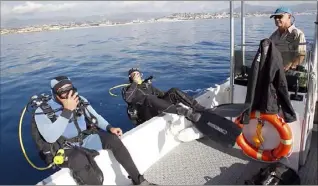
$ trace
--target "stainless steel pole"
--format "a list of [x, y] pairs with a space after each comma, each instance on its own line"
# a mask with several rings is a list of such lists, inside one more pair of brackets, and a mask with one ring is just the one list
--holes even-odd
[[234, 25], [233, 8], [233, 1], [230, 1], [230, 36], [231, 34], [230, 43], [230, 76], [230, 97], [231, 103], [233, 103], [234, 83], [234, 50]]
[[245, 5], [244, 1], [241, 1], [241, 42], [242, 58], [242, 62], [244, 66], [245, 64]]
[[[306, 112], [305, 121], [305, 125], [302, 126], [301, 144], [300, 149], [301, 153], [300, 154], [299, 165], [304, 165], [306, 162], [309, 151], [311, 145], [312, 135], [312, 131], [315, 120], [315, 107], [317, 107], [317, 100], [318, 90], [317, 86], [318, 64], [317, 65], [318, 60], [318, 13], [317, 15], [315, 25], [314, 39], [314, 43], [313, 45], [311, 59], [309, 59], [308, 64], [309, 68], [308, 69], [311, 73], [309, 74], [308, 83], [308, 89], [305, 114]], [[313, 116], [309, 117], [307, 117], [308, 113], [309, 115], [313, 114]], [[318, 9], [318, 0], [317, 2], [317, 11]]]
[[[315, 40], [314, 51], [313, 56], [314, 54], [313, 58], [313, 61], [316, 67], [316, 73], [318, 76], [318, 63], [317, 65], [318, 61], [318, 0], [317, 3], [317, 10], [316, 15], [315, 30]], [[318, 88], [317, 90], [317, 95], [318, 93]]]

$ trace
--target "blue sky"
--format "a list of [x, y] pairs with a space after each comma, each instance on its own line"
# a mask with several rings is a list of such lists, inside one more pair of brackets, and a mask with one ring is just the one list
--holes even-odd
[[[90, 1], [21, 1], [1, 1], [1, 18], [7, 18], [23, 16], [27, 16], [35, 18], [43, 17], [64, 16], [85, 16], [103, 14], [110, 14], [126, 12], [191, 12], [214, 11], [225, 9], [229, 7], [229, 1]], [[272, 6], [276, 7], [288, 3], [288, 5], [293, 5], [305, 2], [299, 1], [248, 1], [247, 4], [258, 5]], [[238, 2], [234, 3], [239, 6]]]

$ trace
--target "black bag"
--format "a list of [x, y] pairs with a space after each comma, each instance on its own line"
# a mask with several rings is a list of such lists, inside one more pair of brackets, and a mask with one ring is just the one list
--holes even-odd
[[292, 169], [281, 163], [277, 163], [269, 165], [265, 168], [261, 168], [259, 173], [253, 176], [251, 180], [246, 180], [244, 184], [247, 185], [300, 185], [300, 178], [298, 174]]
[[77, 184], [82, 185], [103, 185], [104, 178], [103, 173], [96, 163], [94, 159], [99, 153], [98, 151], [88, 149], [81, 147], [74, 146], [69, 152], [67, 156], [68, 157], [67, 166], [71, 171], [71, 173], [73, 177]]

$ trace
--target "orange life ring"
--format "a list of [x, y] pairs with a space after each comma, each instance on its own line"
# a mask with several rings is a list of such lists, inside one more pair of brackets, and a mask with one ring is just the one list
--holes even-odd
[[[245, 154], [257, 160], [268, 161], [268, 162], [275, 161], [276, 161], [289, 154], [290, 151], [292, 147], [292, 132], [289, 126], [281, 117], [276, 114], [267, 114], [261, 113], [258, 111], [253, 111], [252, 113], [251, 111], [250, 119], [259, 119], [264, 121], [268, 121], [270, 123], [275, 127], [279, 134], [281, 139], [279, 145], [275, 148], [271, 150], [264, 150], [257, 148], [248, 142], [242, 132], [237, 138], [236, 142], [241, 148]], [[235, 123], [242, 128], [243, 128], [243, 124], [240, 123], [240, 117], [236, 118]]]

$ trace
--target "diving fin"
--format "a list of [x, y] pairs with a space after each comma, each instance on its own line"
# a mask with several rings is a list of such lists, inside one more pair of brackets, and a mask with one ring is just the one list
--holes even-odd
[[222, 104], [207, 110], [211, 110], [214, 113], [220, 116], [225, 117], [237, 117], [239, 116], [248, 109], [250, 108], [250, 104], [242, 103], [240, 104]]
[[201, 112], [200, 111], [201, 116], [198, 122], [192, 122], [197, 129], [203, 134], [212, 140], [222, 144], [229, 147], [233, 147], [235, 145], [237, 137], [241, 134], [242, 130], [242, 129], [233, 122], [217, 114], [213, 111], [209, 109], [206, 110]]

